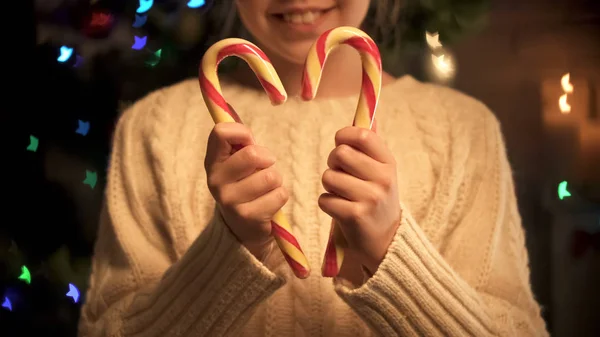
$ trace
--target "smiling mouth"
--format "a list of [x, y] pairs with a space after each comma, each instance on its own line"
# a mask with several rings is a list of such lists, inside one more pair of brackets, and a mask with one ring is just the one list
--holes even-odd
[[299, 24], [310, 25], [315, 23], [322, 16], [334, 8], [327, 8], [329, 9], [309, 10], [297, 11], [285, 13], [273, 14], [273, 16], [281, 21], [292, 24]]

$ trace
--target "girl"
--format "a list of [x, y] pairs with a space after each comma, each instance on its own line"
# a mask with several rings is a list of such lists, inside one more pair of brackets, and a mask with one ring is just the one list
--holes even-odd
[[[323, 31], [339, 26], [362, 27], [370, 5], [369, 0], [237, 0], [234, 9], [254, 40], [271, 59], [291, 99], [281, 107], [272, 107], [248, 66], [242, 66], [222, 81], [225, 96], [232, 101], [245, 124], [226, 123], [215, 126], [203, 102], [196, 78], [148, 95], [128, 110], [118, 123], [90, 283], [80, 321], [80, 336], [546, 336], [546, 327], [529, 285], [528, 258], [509, 165], [498, 121], [482, 103], [450, 89], [419, 82], [407, 75], [397, 79], [385, 73], [377, 117], [377, 132], [351, 127], [361, 80], [361, 65], [358, 53], [350, 48], [339, 48], [329, 57], [316, 100], [307, 103], [298, 98], [304, 61], [311, 45]], [[282, 207], [314, 271], [307, 280], [296, 279], [270, 236], [270, 218]], [[333, 280], [321, 277], [319, 270], [328, 238], [331, 217], [337, 220], [349, 244], [341, 274]], [[380, 13], [395, 13], [398, 5], [382, 0], [374, 3]], [[232, 145], [247, 145], [241, 151], [232, 152]]]

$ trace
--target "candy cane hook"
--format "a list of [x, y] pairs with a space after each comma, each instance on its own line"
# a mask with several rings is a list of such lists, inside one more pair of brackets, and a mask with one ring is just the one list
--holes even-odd
[[[359, 29], [352, 27], [339, 27], [323, 33], [313, 45], [310, 50], [306, 60], [302, 82], [302, 97], [305, 101], [314, 99], [320, 82], [323, 69], [327, 58], [331, 51], [337, 47], [344, 44], [351, 46], [359, 52], [362, 60], [362, 85], [353, 125], [358, 127], [376, 130], [375, 114], [382, 84], [382, 64], [378, 48], [372, 39], [365, 33]], [[332, 220], [332, 227], [322, 267], [322, 276], [327, 277], [334, 277], [339, 273], [344, 257], [344, 248], [347, 244], [337, 224]]]
[[[199, 82], [204, 101], [215, 123], [234, 122], [242, 123], [240, 118], [227, 103], [223, 96], [217, 73], [217, 69], [220, 62], [227, 57], [236, 56], [245, 61], [251, 68], [259, 80], [271, 101], [275, 106], [284, 103], [287, 98], [286, 92], [276, 72], [267, 56], [255, 45], [243, 39], [231, 38], [219, 41], [210, 47], [203, 57], [199, 71]], [[292, 231], [289, 223], [280, 209], [271, 221], [273, 235], [284, 257], [297, 277], [303, 279], [308, 277], [310, 273], [308, 261]], [[236, 150], [241, 149], [237, 146]]]

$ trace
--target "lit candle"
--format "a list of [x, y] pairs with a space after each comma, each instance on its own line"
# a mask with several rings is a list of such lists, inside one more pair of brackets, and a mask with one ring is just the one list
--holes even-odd
[[568, 94], [573, 93], [574, 88], [572, 84], [571, 82], [570, 84], [570, 73], [566, 73], [561, 79], [561, 87], [564, 93], [560, 96], [559, 101], [559, 108], [561, 113], [564, 114], [569, 114], [572, 110], [571, 106], [567, 100], [568, 100]]
[[545, 171], [551, 181], [571, 179], [577, 174], [579, 148], [580, 144], [579, 133], [581, 126], [588, 118], [589, 110], [589, 88], [587, 83], [584, 79], [572, 78], [569, 72], [547, 79], [542, 82], [542, 100], [545, 154], [547, 164]]

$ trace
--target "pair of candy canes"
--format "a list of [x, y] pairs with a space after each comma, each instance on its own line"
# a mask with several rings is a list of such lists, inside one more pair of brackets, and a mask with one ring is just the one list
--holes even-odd
[[[323, 33], [311, 48], [306, 60], [302, 84], [302, 98], [309, 101], [315, 97], [326, 59], [330, 52], [338, 46], [343, 44], [350, 45], [361, 54], [363, 73], [361, 91], [355, 116], [353, 126], [370, 129], [374, 128], [376, 110], [382, 82], [382, 65], [378, 48], [372, 39], [364, 32], [353, 27], [339, 27]], [[223, 96], [217, 73], [218, 64], [226, 57], [236, 56], [244, 60], [253, 70], [274, 106], [286, 102], [287, 94], [276, 72], [267, 56], [255, 45], [243, 39], [231, 38], [219, 41], [210, 47], [205, 54], [200, 65], [199, 80], [203, 97], [214, 123], [231, 122], [243, 123], [237, 113], [230, 108]], [[292, 232], [291, 226], [280, 209], [274, 216], [271, 222], [273, 235], [283, 255], [297, 277], [303, 279], [309, 276], [310, 268], [306, 257]], [[347, 244], [337, 224], [332, 220], [330, 235], [322, 267], [322, 277], [334, 277], [339, 273], [344, 257], [344, 248]]]

